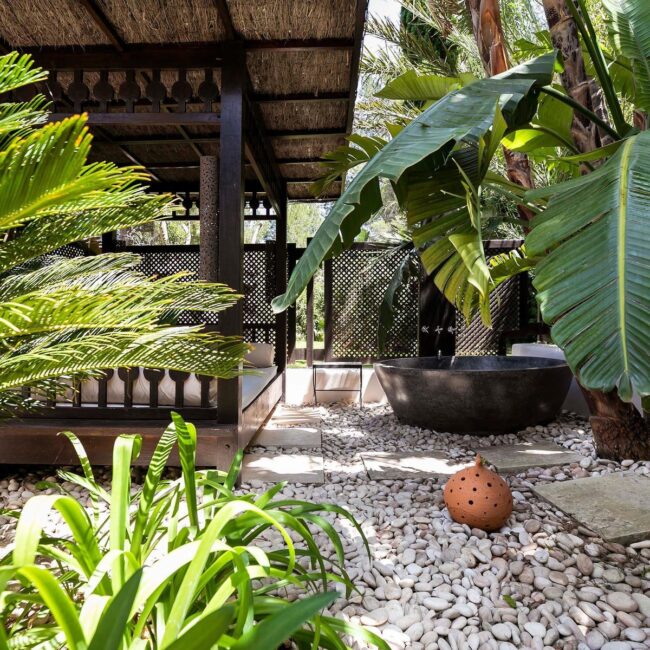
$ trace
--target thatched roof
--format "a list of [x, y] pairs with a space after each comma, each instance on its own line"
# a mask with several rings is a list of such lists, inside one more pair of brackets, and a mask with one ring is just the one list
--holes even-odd
[[[319, 175], [318, 158], [344, 142], [344, 133], [349, 132], [358, 71], [358, 61], [367, 0], [46, 0], [0, 0], [0, 47], [34, 52], [44, 66], [59, 69], [47, 88], [59, 87], [68, 112], [74, 104], [67, 92], [75, 80], [70, 69], [48, 63], [58, 53], [77, 52], [80, 58], [94, 54], [139, 52], [145, 48], [182, 44], [189, 49], [237, 41], [244, 44], [252, 97], [268, 135], [269, 148], [275, 155], [283, 178], [288, 181], [289, 198], [309, 197], [309, 179]], [[96, 156], [126, 164], [139, 159], [161, 181], [193, 184], [198, 180], [198, 155], [218, 153], [219, 129], [208, 124], [187, 125], [182, 127], [122, 124], [96, 128]], [[82, 108], [91, 112], [101, 110], [95, 89], [108, 82], [116, 94], [108, 105], [110, 111], [127, 111], [118, 89], [128, 81], [125, 72], [112, 69], [104, 80], [97, 66], [84, 69], [81, 81], [88, 90], [89, 100]], [[199, 88], [205, 79], [205, 62], [192, 66], [191, 60], [184, 71], [192, 93], [185, 110], [198, 112], [207, 110]], [[151, 110], [147, 92], [153, 70], [142, 68], [133, 79], [142, 98], [135, 101], [135, 112]], [[177, 71], [161, 69], [160, 78], [167, 96], [165, 110], [173, 112], [172, 88], [178, 80]], [[211, 74], [217, 87], [221, 87], [220, 71], [217, 64]], [[220, 108], [216, 99], [208, 109], [218, 113]]]

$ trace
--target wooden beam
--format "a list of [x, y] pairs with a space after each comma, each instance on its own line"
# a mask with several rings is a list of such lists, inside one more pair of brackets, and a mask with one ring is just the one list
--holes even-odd
[[348, 109], [346, 123], [346, 132], [351, 134], [354, 116], [354, 108], [356, 100], [362, 42], [368, 5], [368, 0], [357, 0], [355, 19], [354, 45], [350, 65], [350, 72], [349, 95]]
[[226, 39], [232, 41], [238, 38], [226, 0], [212, 0], [213, 4], [218, 12], [222, 26], [226, 35]]
[[[216, 127], [220, 126], [220, 114], [211, 112], [209, 113], [201, 112], [169, 113], [165, 112], [157, 113], [150, 112], [134, 113], [124, 113], [110, 112], [106, 113], [90, 112], [88, 116], [88, 124], [104, 126], [117, 125], [152, 126], [167, 126], [206, 124]], [[72, 113], [51, 113], [48, 118], [48, 122], [58, 122], [75, 114]]]
[[[113, 45], [61, 47], [27, 47], [13, 48], [32, 55], [40, 66], [53, 70], [72, 70], [79, 69], [88, 70], [169, 69], [185, 68], [194, 69], [219, 66], [227, 54], [229, 43], [198, 42], [182, 44], [125, 44], [123, 51], [116, 51]], [[355, 47], [354, 39], [297, 39], [240, 41], [244, 49], [251, 52], [264, 51], [299, 52], [320, 51], [349, 51]], [[7, 48], [11, 49], [11, 45], [7, 43]]]
[[125, 49], [125, 44], [122, 38], [119, 34], [114, 26], [99, 6], [95, 0], [80, 0], [80, 4], [82, 4], [100, 30], [109, 40], [118, 52], [123, 52]]
[[156, 45], [128, 45], [120, 52], [111, 47], [94, 48], [90, 46], [81, 51], [77, 48], [37, 49], [23, 48], [27, 52], [31, 53], [38, 65], [50, 70], [69, 70], [82, 69], [86, 71], [101, 70], [166, 69], [176, 69], [183, 68], [194, 69], [212, 67], [218, 67], [220, 58], [219, 46], [214, 44], [178, 44]]
[[285, 192], [282, 182], [282, 178], [264, 127], [263, 119], [257, 106], [252, 104], [245, 99], [245, 109], [248, 117], [244, 136], [245, 140], [244, 144], [246, 156], [269, 199], [276, 213], [281, 214], [281, 204]]
[[[198, 161], [196, 162], [172, 162], [146, 163], [149, 169], [165, 170], [186, 169], [197, 169], [201, 166]], [[278, 159], [276, 162], [280, 165], [292, 167], [301, 166], [307, 164], [313, 164], [319, 162], [319, 159], [306, 160], [284, 159]], [[303, 182], [288, 177], [287, 182]], [[253, 165], [246, 164], [249, 169]], [[113, 142], [112, 144], [117, 144]]]
[[[243, 293], [244, 219], [244, 172], [245, 66], [245, 53], [239, 44], [233, 43], [229, 49], [222, 68], [221, 91], [222, 95], [221, 106], [222, 127], [220, 141], [219, 170], [219, 231], [222, 235], [218, 238], [219, 280], [239, 293]], [[242, 383], [241, 376], [230, 380], [218, 379], [219, 404], [218, 409], [218, 420], [223, 423], [240, 426], [242, 422]], [[243, 332], [243, 303], [240, 301], [219, 315], [219, 331], [226, 336], [241, 336]], [[231, 449], [233, 456], [237, 449]]]
[[[280, 211], [277, 215], [276, 226], [275, 257], [275, 277], [276, 283], [275, 290], [276, 296], [285, 293], [287, 286], [287, 212], [288, 209], [286, 195], [281, 198]], [[284, 311], [275, 315], [276, 335], [275, 343], [276, 349], [276, 360], [279, 372], [283, 372], [286, 368], [287, 362], [287, 313], [285, 309]]]

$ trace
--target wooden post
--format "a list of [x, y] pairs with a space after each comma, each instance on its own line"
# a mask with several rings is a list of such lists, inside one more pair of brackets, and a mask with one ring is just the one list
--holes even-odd
[[115, 252], [116, 248], [116, 233], [113, 231], [106, 233], [102, 234], [101, 239], [101, 249], [103, 253], [111, 252]]
[[[313, 276], [309, 279], [306, 289], [306, 323], [305, 327], [306, 331], [306, 363], [308, 367], [312, 367], [314, 359], [314, 281]], [[307, 238], [306, 246], [310, 245], [312, 238]]]
[[[276, 222], [276, 245], [275, 254], [276, 296], [286, 292], [287, 282], [287, 220], [288, 214], [286, 197], [282, 197], [280, 205], [281, 213], [277, 215]], [[286, 369], [287, 363], [287, 311], [276, 314], [276, 356], [278, 369], [281, 373]]]
[[218, 199], [219, 195], [218, 188], [218, 162], [216, 156], [201, 156], [199, 173], [200, 177], [200, 199], [199, 203], [200, 239], [200, 252], [199, 275], [201, 280], [208, 282], [216, 282], [219, 276], [218, 261]]
[[[219, 280], [238, 292], [243, 293], [244, 221], [244, 85], [246, 76], [244, 51], [240, 43], [229, 43], [223, 57], [221, 92], [221, 118], [219, 172], [218, 264]], [[218, 420], [222, 423], [240, 426], [241, 422], [242, 383], [240, 376], [234, 379], [218, 381]], [[219, 327], [222, 334], [242, 336], [243, 332], [243, 302], [239, 301], [236, 305], [220, 314]]]

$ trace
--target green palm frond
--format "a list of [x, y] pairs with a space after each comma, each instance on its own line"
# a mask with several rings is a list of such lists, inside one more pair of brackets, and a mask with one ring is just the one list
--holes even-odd
[[0, 247], [0, 273], [28, 260], [56, 250], [67, 244], [124, 228], [138, 226], [159, 218], [165, 214], [171, 203], [169, 195], [149, 195], [141, 191], [135, 198], [126, 201], [123, 207], [118, 206], [102, 209], [87, 210], [76, 214], [72, 212], [61, 215], [52, 215], [38, 219], [21, 230], [18, 236]]
[[139, 256], [132, 253], [107, 253], [102, 255], [72, 258], [66, 258], [54, 255], [39, 259], [33, 259], [22, 265], [13, 268], [11, 272], [0, 275], [0, 301], [9, 301], [15, 297], [36, 292], [48, 292], [66, 288], [81, 288], [92, 291], [110, 287], [114, 282], [127, 283], [132, 277], [134, 281], [141, 281], [143, 275], [135, 270], [140, 262]]
[[48, 73], [35, 66], [33, 59], [28, 55], [13, 52], [0, 57], [0, 94], [4, 94], [23, 86], [45, 80]]
[[0, 103], [0, 141], [2, 141], [9, 135], [16, 137], [24, 137], [28, 135], [32, 128], [42, 125], [46, 122], [47, 118], [46, 110], [48, 103], [44, 97], [38, 95], [27, 102], [19, 103]]
[[0, 390], [16, 388], [46, 379], [111, 368], [140, 366], [162, 368], [226, 378], [235, 376], [240, 372], [239, 363], [250, 347], [238, 337], [225, 337], [211, 332], [206, 334], [196, 327], [161, 327], [148, 333], [132, 331], [102, 333], [96, 334], [92, 332], [69, 341], [55, 342], [46, 338], [32, 349], [18, 354], [5, 354], [0, 359]]
[[[123, 253], [68, 259], [53, 252], [65, 245], [109, 232], [143, 224], [164, 216], [174, 203], [172, 196], [148, 194], [141, 183], [149, 178], [143, 169], [88, 161], [92, 140], [84, 115], [45, 125], [47, 102], [41, 96], [25, 103], [0, 103], [0, 249], [0, 412], [35, 406], [22, 388], [29, 385], [41, 396], [68, 389], [71, 382], [95, 375], [99, 371], [119, 367], [148, 366], [229, 378], [238, 373], [248, 346], [239, 338], [204, 332], [202, 327], [177, 327], [179, 315], [186, 312], [215, 313], [228, 308], [242, 298], [223, 285], [197, 282], [189, 272], [163, 278], [151, 278], [139, 271], [139, 256]], [[47, 78], [28, 57], [12, 54], [0, 58], [0, 94]]]

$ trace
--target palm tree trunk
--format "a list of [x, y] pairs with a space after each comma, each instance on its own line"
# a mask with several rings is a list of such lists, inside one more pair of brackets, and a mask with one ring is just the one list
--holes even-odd
[[644, 460], [650, 459], [650, 427], [647, 420], [636, 409], [633, 404], [623, 402], [615, 391], [607, 393], [582, 390], [592, 413], [590, 420], [597, 454], [601, 457], [619, 461], [627, 459]]
[[[615, 460], [632, 459], [650, 459], [650, 427], [647, 420], [631, 404], [623, 402], [616, 391], [606, 392], [583, 390], [592, 415], [590, 421], [598, 456]], [[543, 5], [550, 31], [553, 44], [561, 53], [564, 61], [564, 71], [561, 76], [564, 88], [572, 98], [601, 117], [607, 119], [607, 113], [601, 91], [586, 72], [576, 24], [566, 4], [574, 0], [543, 0]], [[572, 134], [576, 147], [582, 152], [586, 153], [609, 142], [586, 117], [574, 112]]]
[[[607, 114], [604, 109], [602, 97], [599, 92], [595, 102], [592, 81], [587, 74], [583, 57], [576, 24], [566, 4], [574, 0], [543, 0], [543, 5], [553, 45], [562, 55], [564, 66], [564, 70], [561, 75], [562, 83], [568, 94], [575, 100], [593, 112]], [[575, 144], [579, 151], [585, 153], [601, 146], [600, 138], [597, 127], [586, 117], [574, 111], [572, 130], [572, 134]]]
[[[485, 72], [490, 77], [505, 71], [510, 67], [501, 20], [498, 0], [465, 0], [468, 13], [470, 17], [474, 34]], [[529, 189], [534, 186], [528, 158], [525, 154], [511, 151], [504, 147], [504, 155], [506, 163], [508, 178], [513, 182], [525, 188]], [[525, 207], [519, 204], [518, 209], [521, 218], [529, 222], [534, 215]]]

